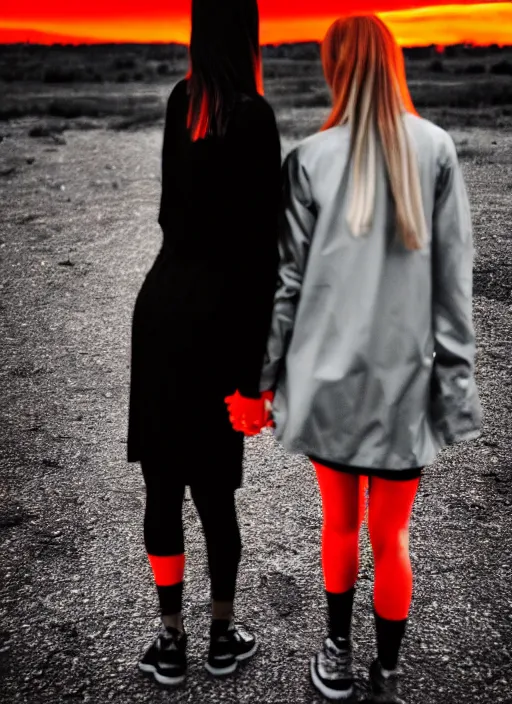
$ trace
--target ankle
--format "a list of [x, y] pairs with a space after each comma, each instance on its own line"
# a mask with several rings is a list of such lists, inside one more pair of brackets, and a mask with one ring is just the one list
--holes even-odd
[[351, 641], [350, 637], [347, 637], [343, 635], [338, 635], [330, 631], [329, 636], [328, 636], [338, 649], [343, 650], [351, 650]]
[[393, 620], [381, 617], [374, 608], [374, 614], [376, 627], [377, 643], [377, 656], [381, 670], [385, 673], [390, 673], [388, 677], [396, 673], [402, 641], [404, 636], [407, 623], [407, 619], [397, 620]]
[[181, 611], [180, 613], [169, 615], [162, 615], [162, 623], [166, 629], [172, 629], [176, 630], [181, 633], [185, 632], [184, 631], [184, 626], [183, 619]]
[[211, 638], [218, 638], [224, 636], [226, 634], [233, 622], [231, 619], [212, 619], [210, 629], [210, 634]]
[[385, 669], [381, 664], [381, 673], [385, 680], [386, 679], [387, 679], [396, 675], [397, 675], [397, 668], [396, 668], [392, 670]]
[[212, 600], [212, 621], [226, 621], [230, 622], [233, 620], [234, 612], [234, 605], [233, 601], [222, 601]]
[[355, 592], [355, 586], [346, 591], [339, 593], [326, 591], [326, 595], [328, 610], [328, 622], [329, 634], [332, 640], [344, 639], [350, 642], [350, 636], [354, 598]]

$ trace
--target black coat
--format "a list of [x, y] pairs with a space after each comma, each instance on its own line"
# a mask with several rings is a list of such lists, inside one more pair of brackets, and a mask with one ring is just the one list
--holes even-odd
[[281, 148], [274, 113], [262, 96], [240, 96], [233, 110], [226, 135], [192, 142], [185, 124], [188, 107], [187, 80], [178, 83], [168, 100], [162, 158], [162, 192], [159, 219], [163, 234], [162, 247], [138, 294], [133, 315], [128, 461], [152, 460], [159, 462], [185, 484], [241, 486], [242, 473], [243, 435], [232, 430], [223, 398], [238, 388], [244, 395], [257, 397], [277, 276], [278, 252], [277, 248], [278, 216], [281, 192]]

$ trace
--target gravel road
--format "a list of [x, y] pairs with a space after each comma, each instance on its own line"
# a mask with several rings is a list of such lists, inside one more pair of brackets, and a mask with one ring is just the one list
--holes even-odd
[[[307, 662], [324, 632], [324, 607], [319, 556], [320, 504], [312, 472], [305, 460], [285, 454], [268, 433], [247, 442], [244, 488], [237, 493], [244, 545], [237, 615], [260, 634], [261, 653], [232, 679], [223, 683], [210, 680], [203, 666], [207, 644], [209, 594], [203, 538], [190, 500], [185, 508], [188, 561], [185, 606], [190, 642], [190, 675], [184, 688], [166, 693], [137, 672], [136, 661], [158, 625], [157, 603], [142, 540], [143, 483], [137, 466], [125, 463], [130, 323], [135, 295], [161, 243], [157, 223], [161, 134], [159, 129], [135, 132], [70, 131], [59, 137], [28, 138], [29, 121], [3, 126], [0, 147], [0, 464], [0, 701], [11, 704], [52, 704], [65, 701], [135, 704], [139, 702], [313, 704], [321, 701], [308, 682]], [[404, 695], [408, 704], [503, 704], [512, 702], [511, 684], [512, 318], [512, 133], [468, 130], [456, 133], [473, 208], [477, 249], [475, 276], [475, 320], [479, 337], [478, 376], [485, 416], [480, 440], [445, 451], [427, 472], [417, 500], [411, 535], [415, 590], [410, 626], [403, 651]], [[365, 533], [354, 628], [357, 674], [364, 692], [367, 667], [375, 651], [371, 611], [372, 563]]]

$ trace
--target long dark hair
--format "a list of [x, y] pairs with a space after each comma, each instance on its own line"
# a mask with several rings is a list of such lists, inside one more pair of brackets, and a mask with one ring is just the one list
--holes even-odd
[[192, 31], [189, 51], [190, 69], [188, 74], [189, 108], [187, 124], [193, 141], [211, 135], [221, 136], [225, 134], [230, 112], [238, 94], [252, 95], [263, 92], [259, 38], [259, 16], [257, 0], [192, 0]]

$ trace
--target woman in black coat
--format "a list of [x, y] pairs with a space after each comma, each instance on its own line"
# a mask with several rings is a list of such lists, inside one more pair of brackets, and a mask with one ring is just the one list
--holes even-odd
[[212, 591], [212, 626], [207, 668], [214, 675], [229, 674], [256, 650], [255, 637], [233, 621], [233, 603], [241, 546], [234, 496], [242, 481], [243, 434], [232, 429], [223, 399], [237, 390], [245, 397], [259, 399], [259, 380], [277, 276], [277, 225], [281, 187], [281, 151], [274, 113], [262, 95], [258, 10], [256, 0], [225, 0], [221, 3], [193, 0], [192, 7], [191, 67], [188, 76], [174, 87], [168, 102], [163, 147], [161, 202], [159, 220], [163, 234], [163, 245], [139, 292], [134, 310], [128, 445], [128, 462], [140, 462], [147, 490], [144, 537], [159, 596], [163, 629], [138, 665], [163, 684], [180, 684], [186, 673], [186, 639], [181, 612], [185, 558], [181, 509], [185, 488], [188, 484], [202, 523], [206, 539]]

